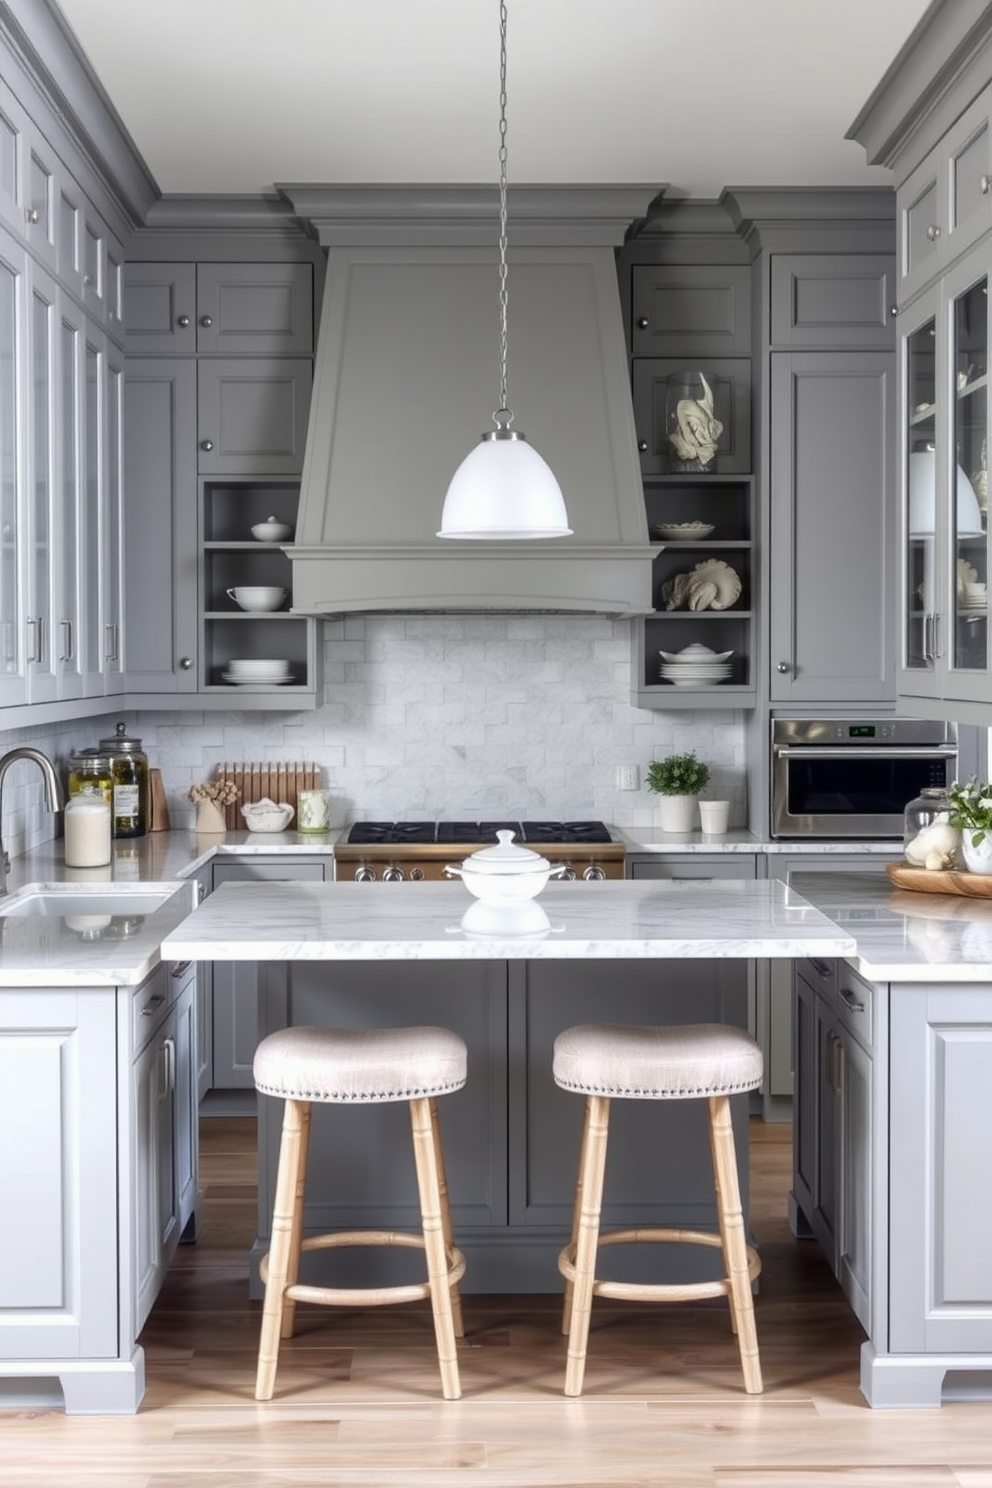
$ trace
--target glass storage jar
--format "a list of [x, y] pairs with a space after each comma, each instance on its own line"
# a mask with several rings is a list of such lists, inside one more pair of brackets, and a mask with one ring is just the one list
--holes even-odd
[[913, 866], [932, 868], [949, 868], [955, 866], [960, 846], [961, 831], [949, 824], [954, 807], [945, 787], [924, 787], [917, 798], [908, 803], [904, 812], [904, 856]]
[[100, 740], [100, 749], [110, 754], [113, 770], [113, 834], [115, 838], [131, 838], [145, 835], [148, 827], [149, 809], [149, 789], [148, 760], [141, 747], [141, 739], [127, 736], [124, 722], [118, 722], [114, 736]]
[[88, 748], [71, 755], [69, 760], [67, 785], [69, 798], [91, 789], [99, 790], [109, 805], [113, 805], [113, 762], [110, 755], [95, 748]]
[[101, 789], [95, 786], [89, 786], [70, 797], [64, 809], [64, 859], [67, 867], [88, 868], [105, 866], [111, 862], [111, 807]]

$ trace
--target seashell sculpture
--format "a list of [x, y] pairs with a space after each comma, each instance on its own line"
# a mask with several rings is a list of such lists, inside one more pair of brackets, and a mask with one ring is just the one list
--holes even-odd
[[715, 415], [713, 392], [704, 375], [699, 372], [699, 379], [703, 389], [703, 396], [698, 399], [681, 398], [675, 406], [673, 426], [669, 430], [668, 438], [678, 460], [682, 462], [696, 461], [703, 467], [710, 465], [715, 458], [719, 439], [723, 431], [723, 424]]
[[709, 609], [724, 610], [733, 605], [742, 591], [741, 579], [734, 569], [722, 560], [708, 559], [697, 564], [691, 573], [678, 574], [663, 583], [661, 593], [667, 610], [687, 609], [697, 611]]

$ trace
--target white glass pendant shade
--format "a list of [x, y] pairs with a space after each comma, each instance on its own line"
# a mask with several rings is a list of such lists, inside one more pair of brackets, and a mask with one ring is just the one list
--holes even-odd
[[[909, 532], [911, 536], [923, 536], [934, 533], [936, 493], [936, 451], [923, 450], [911, 453], [909, 459]], [[978, 500], [971, 481], [959, 464], [956, 468], [956, 532], [958, 536], [979, 536], [984, 534]]]
[[458, 539], [509, 540], [571, 536], [564, 499], [558, 482], [549, 466], [523, 435], [502, 428], [486, 434], [457, 468], [445, 496], [439, 537]]

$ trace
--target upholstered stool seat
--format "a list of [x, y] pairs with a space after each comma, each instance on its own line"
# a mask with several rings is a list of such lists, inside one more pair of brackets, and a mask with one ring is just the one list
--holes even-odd
[[[559, 1087], [587, 1096], [570, 1244], [559, 1255], [559, 1269], [566, 1279], [563, 1331], [569, 1336], [565, 1394], [581, 1395], [593, 1295], [650, 1301], [675, 1301], [727, 1295], [747, 1393], [762, 1392], [751, 1283], [761, 1270], [758, 1255], [745, 1241], [729, 1096], [759, 1087], [764, 1067], [760, 1047], [745, 1031], [729, 1025], [658, 1026], [581, 1025], [562, 1032], [554, 1043], [553, 1075]], [[719, 1232], [653, 1227], [599, 1233], [611, 1099], [708, 1100], [710, 1144]], [[703, 1245], [722, 1249], [725, 1275], [719, 1280], [672, 1284], [626, 1283], [595, 1279], [598, 1247], [643, 1241]]]
[[[355, 1030], [317, 1027], [292, 1027], [267, 1036], [256, 1049], [253, 1070], [257, 1090], [285, 1101], [272, 1224], [271, 1249], [259, 1265], [265, 1291], [255, 1396], [260, 1400], [272, 1399], [281, 1338], [292, 1337], [297, 1301], [346, 1306], [370, 1306], [430, 1297], [444, 1398], [459, 1399], [460, 1387], [455, 1338], [463, 1334], [459, 1283], [466, 1261], [453, 1241], [436, 1098], [462, 1088], [466, 1081], [467, 1051], [462, 1039], [446, 1028], [424, 1027]], [[302, 1238], [311, 1109], [313, 1103], [366, 1104], [409, 1102], [422, 1222], [422, 1234], [387, 1231], [348, 1231]], [[351, 1245], [407, 1246], [425, 1250], [427, 1282], [370, 1289], [305, 1285], [298, 1282], [301, 1252]]]

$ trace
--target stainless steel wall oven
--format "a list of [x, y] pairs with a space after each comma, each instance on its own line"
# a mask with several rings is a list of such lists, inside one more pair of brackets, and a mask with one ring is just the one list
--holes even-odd
[[771, 834], [778, 839], [846, 839], [902, 838], [904, 806], [924, 787], [950, 784], [956, 777], [959, 756], [956, 725], [931, 720], [851, 718], [822, 720], [773, 718], [771, 725]]

